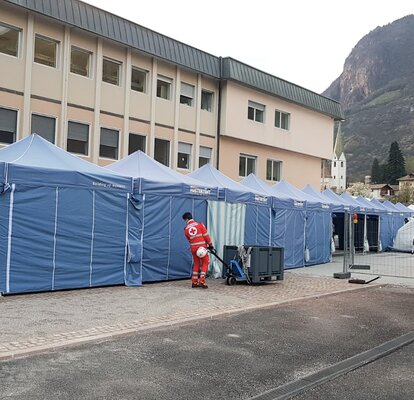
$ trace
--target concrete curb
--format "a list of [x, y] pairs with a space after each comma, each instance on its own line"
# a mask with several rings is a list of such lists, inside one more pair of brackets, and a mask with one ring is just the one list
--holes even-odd
[[[352, 288], [348, 288], [320, 294], [304, 296], [296, 298], [260, 304], [254, 304], [249, 306], [228, 308], [229, 309], [215, 311], [211, 309], [185, 318], [182, 313], [176, 314], [176, 319], [166, 316], [156, 317], [148, 320], [140, 321], [132, 321], [126, 324], [131, 327], [124, 328], [115, 326], [108, 326], [98, 327], [67, 333], [51, 335], [49, 339], [52, 343], [39, 344], [35, 344], [36, 338], [21, 342], [13, 342], [13, 346], [22, 347], [7, 351], [0, 351], [0, 361], [5, 361], [17, 358], [34, 355], [67, 347], [79, 345], [91, 342], [97, 342], [120, 336], [129, 335], [138, 332], [146, 331], [168, 327], [183, 325], [203, 320], [212, 319], [249, 312], [254, 310], [271, 308], [280, 305], [299, 301], [316, 299], [353, 291], [360, 291], [385, 286], [381, 284], [372, 284], [374, 285]], [[6, 346], [0, 343], [0, 348]]]

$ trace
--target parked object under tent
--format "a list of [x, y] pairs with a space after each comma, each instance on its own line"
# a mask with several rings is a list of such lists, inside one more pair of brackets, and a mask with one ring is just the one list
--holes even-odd
[[142, 282], [162, 281], [186, 278], [191, 278], [192, 266], [192, 259], [189, 249], [189, 245], [184, 235], [185, 222], [181, 219], [184, 212], [190, 211], [196, 220], [207, 223], [207, 200], [217, 198], [218, 194], [217, 189], [214, 185], [210, 185], [174, 171], [151, 158], [141, 151], [137, 151], [125, 158], [106, 167], [111, 170], [134, 178], [134, 193], [131, 200], [136, 217], [130, 219], [130, 231], [135, 234], [137, 240], [133, 246], [132, 253], [137, 255], [134, 261], [136, 268], [142, 272]]
[[207, 183], [216, 186], [220, 189], [217, 201], [208, 200], [208, 220], [207, 225], [210, 235], [220, 257], [222, 257], [223, 245], [260, 245], [271, 246], [271, 224], [272, 220], [271, 209], [271, 198], [261, 192], [249, 188], [229, 178], [209, 164], [207, 164], [188, 175]]
[[35, 134], [0, 150], [0, 165], [3, 171], [3, 188], [0, 198], [0, 293], [14, 293], [55, 290], [120, 284], [140, 285], [142, 281], [131, 276], [128, 249], [128, 198], [132, 192], [132, 179], [120, 176], [72, 155]]

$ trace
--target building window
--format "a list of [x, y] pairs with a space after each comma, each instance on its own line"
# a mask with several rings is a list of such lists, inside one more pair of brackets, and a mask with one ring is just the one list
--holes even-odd
[[78, 154], [88, 155], [89, 133], [89, 125], [76, 122], [68, 121], [67, 151]]
[[9, 55], [17, 57], [18, 56], [18, 52], [20, 33], [20, 29], [15, 28], [4, 24], [0, 24], [0, 52]]
[[146, 93], [147, 89], [147, 71], [142, 70], [134, 67], [132, 67], [131, 78], [131, 89], [135, 91]]
[[204, 110], [211, 112], [213, 111], [213, 104], [214, 94], [215, 93], [204, 90], [202, 90], [201, 97], [201, 109]]
[[3, 108], [0, 108], [0, 143], [4, 143], [9, 144], [16, 142], [17, 120], [17, 111]]
[[255, 174], [256, 168], [256, 157], [242, 154], [240, 154], [239, 163], [239, 176], [243, 177], [247, 176], [251, 173]]
[[171, 95], [172, 79], [165, 77], [159, 75], [157, 79], [157, 97], [169, 100], [171, 99]]
[[275, 127], [280, 128], [285, 130], [289, 130], [290, 124], [290, 114], [288, 113], [283, 112], [279, 110], [275, 110]]
[[31, 123], [31, 132], [37, 134], [52, 143], [55, 143], [55, 131], [56, 119], [52, 117], [48, 117], [35, 114], [32, 114]]
[[336, 167], [336, 160], [334, 163], [334, 167]]
[[201, 167], [211, 162], [212, 149], [207, 147], [200, 146], [199, 155], [199, 167]]
[[192, 85], [182, 82], [181, 83], [180, 102], [182, 104], [183, 104], [187, 105], [191, 107], [193, 106], [194, 94], [195, 87]]
[[344, 165], [343, 161], [342, 163], [341, 161], [341, 167], [345, 166]]
[[80, 49], [72, 46], [71, 51], [71, 66], [70, 72], [83, 76], [88, 77], [90, 76], [90, 67], [91, 53], [85, 50]]
[[142, 135], [134, 134], [130, 133], [129, 136], [128, 155], [133, 153], [137, 151], [140, 151], [145, 152], [146, 144], [146, 137]]
[[264, 118], [265, 106], [260, 104], [249, 101], [248, 104], [248, 119], [263, 123], [264, 122]]
[[156, 139], [155, 140], [154, 155], [154, 159], [164, 165], [165, 165], [169, 167], [170, 160], [169, 162], [170, 154], [170, 143], [168, 140]]
[[107, 83], [119, 86], [120, 82], [120, 78], [121, 64], [120, 62], [104, 58], [103, 61], [102, 80]]
[[100, 139], [100, 157], [108, 158], [113, 159], [118, 159], [118, 149], [119, 135], [119, 131], [111, 129], [101, 128]]
[[191, 167], [191, 153], [192, 145], [190, 144], [179, 142], [178, 145], [178, 151], [177, 168], [188, 169], [192, 168]]
[[272, 181], [280, 181], [281, 179], [281, 170], [282, 162], [280, 161], [271, 160], [267, 160], [266, 173], [266, 179]]
[[54, 40], [50, 39], [37, 35], [36, 34], [35, 38], [34, 61], [37, 63], [52, 67], [57, 67], [57, 49], [58, 43]]

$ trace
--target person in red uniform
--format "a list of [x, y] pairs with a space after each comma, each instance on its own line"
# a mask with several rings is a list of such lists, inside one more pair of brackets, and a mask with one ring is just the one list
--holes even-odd
[[[186, 223], [184, 233], [190, 244], [190, 248], [194, 263], [193, 265], [192, 282], [192, 288], [200, 287], [206, 289], [208, 288], [205, 281], [207, 271], [209, 264], [209, 257], [207, 251], [203, 249], [214, 249], [210, 237], [204, 224], [194, 220], [190, 212], [185, 212], [182, 217]], [[205, 255], [200, 257], [199, 255], [205, 253]], [[201, 265], [201, 271], [200, 268], [200, 263]]]

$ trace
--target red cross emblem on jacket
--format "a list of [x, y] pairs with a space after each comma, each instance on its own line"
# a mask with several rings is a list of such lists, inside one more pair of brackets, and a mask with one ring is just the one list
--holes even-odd
[[209, 247], [211, 244], [211, 239], [204, 224], [192, 219], [188, 221], [184, 231], [185, 235], [188, 240], [190, 244], [191, 250], [192, 252], [196, 251], [200, 247]]

